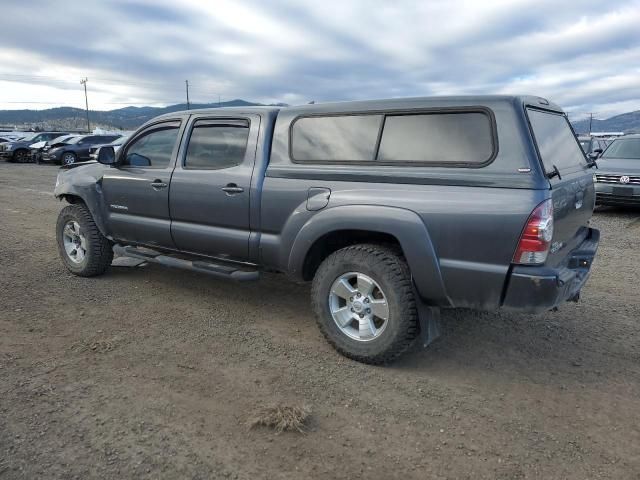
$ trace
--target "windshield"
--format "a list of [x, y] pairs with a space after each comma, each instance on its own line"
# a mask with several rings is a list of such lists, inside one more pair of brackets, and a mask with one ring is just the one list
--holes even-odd
[[35, 133], [31, 133], [33, 134], [28, 134], [20, 137], [15, 140], [16, 141], [26, 142], [29, 141], [37, 141], [35, 137], [39, 135]]
[[602, 158], [612, 158], [635, 159], [640, 159], [640, 138], [630, 138], [628, 139], [617, 139], [608, 147], [602, 156]]
[[529, 119], [542, 162], [547, 173], [553, 172], [556, 167], [560, 171], [586, 167], [586, 159], [573, 133], [565, 116], [561, 114], [532, 109], [527, 109]]
[[127, 136], [122, 136], [108, 144], [110, 146], [121, 146], [129, 137], [129, 135], [125, 135]]
[[49, 143], [54, 144], [58, 143], [67, 142], [70, 138], [74, 138], [72, 136], [68, 135], [61, 135], [63, 136], [56, 137], [50, 140]]

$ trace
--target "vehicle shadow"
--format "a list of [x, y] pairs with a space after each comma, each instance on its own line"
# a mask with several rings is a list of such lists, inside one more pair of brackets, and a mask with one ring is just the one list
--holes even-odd
[[626, 382], [634, 378], [636, 383], [640, 380], [639, 353], [637, 347], [639, 337], [638, 330], [628, 331], [625, 324], [616, 324], [617, 315], [603, 318], [603, 312], [586, 305], [566, 304], [559, 311], [536, 315], [517, 314], [505, 312], [483, 313], [465, 310], [451, 310], [442, 312], [442, 336], [425, 349], [418, 345], [391, 367], [409, 371], [421, 371], [429, 374], [440, 371], [467, 377], [490, 374], [511, 377], [516, 381], [528, 381], [536, 383], [556, 382], [560, 379], [567, 383], [598, 383], [604, 380]]
[[[626, 313], [626, 322], [599, 304], [605, 295], [595, 291], [587, 303], [567, 303], [556, 312], [534, 315], [505, 312], [485, 313], [462, 309], [442, 310], [441, 337], [425, 349], [417, 342], [411, 350], [387, 368], [430, 375], [451, 375], [465, 377], [484, 375], [506, 376], [537, 383], [544, 383], [562, 378], [564, 382], [601, 382], [603, 378], [628, 381], [630, 377], [640, 380], [640, 354], [637, 348], [640, 338], [638, 326], [631, 323], [636, 307]], [[166, 269], [160, 266], [150, 265], [136, 268], [113, 268], [108, 276], [113, 279], [139, 282], [143, 278], [170, 291], [179, 298], [198, 303], [200, 308], [223, 300], [233, 313], [241, 305], [245, 312], [263, 312], [252, 321], [253, 328], [266, 331], [278, 342], [293, 344], [321, 355], [330, 350], [317, 331], [310, 305], [308, 285], [295, 283], [281, 275], [266, 274], [260, 282], [240, 284], [212, 278], [198, 273]], [[290, 332], [297, 332], [293, 339]]]

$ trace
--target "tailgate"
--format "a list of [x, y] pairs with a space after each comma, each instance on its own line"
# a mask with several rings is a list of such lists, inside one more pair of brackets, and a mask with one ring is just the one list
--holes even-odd
[[549, 265], [556, 265], [562, 262], [569, 252], [582, 242], [588, 233], [588, 222], [592, 215], [595, 199], [595, 192], [592, 175], [583, 152], [564, 114], [533, 108], [527, 108], [527, 113], [540, 159], [545, 171], [549, 175], [554, 211], [554, 232], [547, 263]]

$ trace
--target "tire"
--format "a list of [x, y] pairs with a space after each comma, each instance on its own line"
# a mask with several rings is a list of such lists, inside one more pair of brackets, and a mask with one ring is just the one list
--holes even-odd
[[[66, 207], [59, 214], [56, 227], [56, 236], [60, 255], [67, 269], [73, 274], [84, 277], [90, 277], [103, 274], [111, 264], [113, 257], [112, 243], [99, 231], [87, 207], [83, 204], [74, 204]], [[75, 245], [76, 251], [72, 253]]]
[[[391, 247], [372, 244], [361, 244], [344, 248], [333, 253], [324, 260], [315, 274], [312, 285], [312, 305], [320, 331], [334, 348], [346, 357], [368, 364], [383, 364], [391, 362], [407, 350], [416, 338], [419, 330], [417, 313], [410, 272], [405, 260], [397, 250]], [[341, 280], [345, 280], [356, 293], [351, 297], [352, 290], [342, 288]], [[374, 283], [370, 294], [364, 295]], [[384, 320], [384, 305], [386, 305], [386, 320]], [[375, 316], [378, 311], [383, 312], [380, 317]], [[359, 288], [361, 281], [365, 288]], [[342, 326], [337, 325], [340, 319]]]
[[16, 150], [13, 155], [13, 162], [18, 163], [25, 163], [28, 161], [27, 152], [26, 150], [22, 149], [18, 150]]
[[73, 164], [77, 161], [77, 157], [75, 153], [71, 152], [64, 152], [61, 157], [61, 165], [69, 165]]

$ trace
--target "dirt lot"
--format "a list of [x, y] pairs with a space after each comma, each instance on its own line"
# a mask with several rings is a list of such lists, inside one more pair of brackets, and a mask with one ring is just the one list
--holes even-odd
[[[580, 304], [567, 304], [558, 312], [539, 316], [445, 312], [442, 338], [427, 350], [416, 348], [392, 367], [369, 367], [342, 358], [327, 345], [316, 328], [310, 310], [307, 286], [294, 285], [275, 275], [254, 284], [234, 285], [196, 274], [149, 266], [133, 269], [113, 269], [101, 278], [81, 279], [66, 272], [58, 258], [54, 235], [55, 218], [61, 206], [51, 195], [57, 169], [51, 166], [0, 164], [0, 479], [9, 478], [295, 478], [472, 478], [613, 478], [640, 478], [640, 211], [602, 210], [592, 221], [602, 232], [602, 244], [594, 271]], [[277, 434], [267, 429], [248, 430], [245, 423], [257, 407], [284, 402], [305, 402], [314, 409], [309, 432]]]

